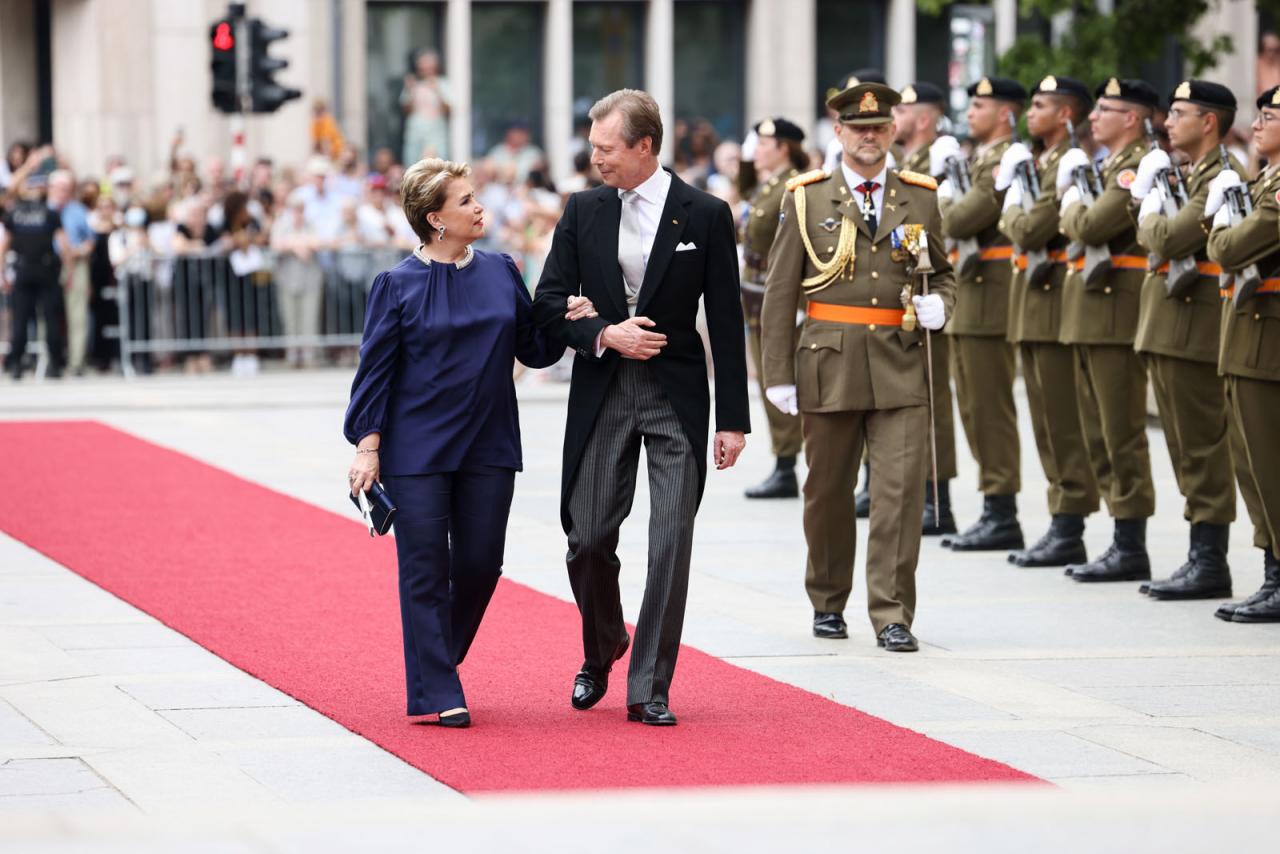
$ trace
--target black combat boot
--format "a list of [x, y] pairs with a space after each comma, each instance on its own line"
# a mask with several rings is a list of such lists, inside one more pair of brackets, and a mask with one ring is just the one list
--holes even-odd
[[978, 522], [964, 533], [949, 539], [949, 545], [953, 551], [978, 551], [1019, 550], [1024, 548], [1024, 536], [1017, 518], [1016, 496], [1010, 495], [984, 496], [984, 511]]
[[1054, 514], [1049, 530], [1036, 542], [1029, 549], [1011, 552], [1008, 557], [1009, 562], [1020, 567], [1055, 567], [1086, 562], [1087, 554], [1083, 540], [1084, 516], [1077, 514]]
[[870, 509], [870, 497], [869, 490], [870, 470], [869, 463], [864, 463], [862, 469], [863, 474], [862, 483], [862, 488], [855, 496], [855, 514], [856, 518], [868, 518]]
[[[1215, 613], [1216, 617], [1231, 622], [1238, 611], [1245, 608], [1252, 609], [1266, 602], [1274, 600], [1275, 595], [1280, 589], [1280, 561], [1273, 550], [1269, 548], [1264, 550], [1264, 580], [1260, 589], [1243, 601], [1235, 603], [1229, 602], [1220, 606]], [[1254, 620], [1241, 620], [1245, 622]]]
[[796, 498], [799, 493], [795, 469], [796, 457], [792, 455], [777, 458], [775, 469], [769, 477], [759, 484], [745, 490], [745, 497], [752, 499], [783, 498]]
[[1191, 525], [1192, 551], [1190, 568], [1179, 575], [1176, 571], [1171, 579], [1150, 583], [1148, 594], [1153, 598], [1164, 600], [1178, 600], [1228, 598], [1232, 595], [1232, 582], [1227, 559], [1227, 550], [1229, 538], [1229, 526], [1209, 523], [1195, 523]]
[[[1173, 581], [1181, 578], [1191, 571], [1195, 563], [1199, 546], [1197, 530], [1193, 524], [1189, 529], [1189, 548], [1187, 560], [1170, 575], [1168, 581]], [[1139, 587], [1139, 593], [1143, 595], [1149, 595], [1152, 584], [1161, 582], [1144, 582]]]
[[1101, 557], [1093, 562], [1068, 566], [1072, 579], [1081, 582], [1133, 581], [1150, 579], [1150, 564], [1145, 545], [1146, 519], [1116, 519], [1112, 546]]
[[937, 488], [938, 507], [934, 507], [934, 486], [932, 481], [927, 481], [925, 487], [926, 491], [925, 504], [922, 519], [922, 535], [927, 536], [934, 536], [957, 533], [957, 527], [951, 510], [949, 494], [949, 480], [938, 481]]

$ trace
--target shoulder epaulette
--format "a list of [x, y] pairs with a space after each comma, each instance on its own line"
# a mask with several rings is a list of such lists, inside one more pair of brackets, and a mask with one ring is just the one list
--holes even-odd
[[938, 186], [937, 181], [933, 178], [927, 175], [907, 170], [899, 170], [899, 177], [904, 183], [927, 188], [927, 189], [936, 191]]
[[793, 191], [799, 187], [807, 185], [828, 178], [829, 174], [825, 170], [817, 169], [796, 176], [790, 179], [785, 184], [787, 191]]

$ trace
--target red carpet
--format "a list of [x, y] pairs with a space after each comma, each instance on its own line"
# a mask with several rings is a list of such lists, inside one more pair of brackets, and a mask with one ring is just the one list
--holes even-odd
[[0, 423], [0, 466], [7, 486], [0, 491], [0, 529], [145, 611], [216, 654], [374, 742], [446, 784], [466, 792], [697, 785], [1030, 780], [1028, 775], [688, 648], [682, 651], [672, 700], [682, 723], [674, 729], [649, 728], [624, 722], [625, 660], [615, 671], [615, 686], [599, 707], [583, 714], [568, 708], [569, 683], [581, 660], [577, 612], [574, 606], [504, 579], [462, 673], [477, 725], [465, 732], [411, 724], [406, 716], [392, 540], [372, 542], [359, 524], [94, 422]]

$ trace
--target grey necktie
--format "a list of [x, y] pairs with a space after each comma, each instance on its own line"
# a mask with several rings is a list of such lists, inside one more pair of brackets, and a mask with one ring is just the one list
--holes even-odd
[[634, 315], [645, 272], [643, 245], [638, 207], [639, 197], [635, 190], [623, 191], [622, 198], [618, 248], [618, 259], [623, 275], [629, 311]]

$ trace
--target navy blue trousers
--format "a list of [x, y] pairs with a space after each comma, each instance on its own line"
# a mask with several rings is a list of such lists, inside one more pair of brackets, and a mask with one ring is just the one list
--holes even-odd
[[515, 471], [497, 467], [477, 467], [462, 471], [432, 475], [388, 476], [383, 483], [398, 508], [394, 528], [399, 568], [399, 586], [409, 715], [425, 715], [467, 705], [456, 668], [468, 652], [500, 576], [504, 557], [505, 535], [513, 494]]

